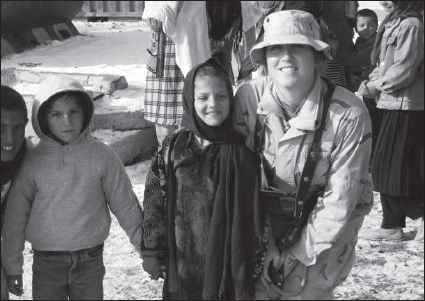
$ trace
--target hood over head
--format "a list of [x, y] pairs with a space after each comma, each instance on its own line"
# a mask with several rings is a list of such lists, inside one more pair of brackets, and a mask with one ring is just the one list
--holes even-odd
[[41, 118], [40, 111], [44, 111], [46, 107], [53, 101], [57, 99], [60, 95], [65, 94], [75, 93], [81, 96], [83, 114], [84, 118], [83, 127], [79, 135], [75, 140], [70, 142], [71, 143], [81, 140], [82, 137], [86, 137], [91, 135], [91, 126], [90, 128], [94, 113], [94, 104], [92, 98], [80, 82], [67, 75], [53, 75], [46, 78], [40, 85], [37, 91], [32, 109], [32, 123], [34, 130], [42, 142], [47, 140], [54, 141], [64, 144], [49, 132], [47, 126], [47, 122], [45, 118]]

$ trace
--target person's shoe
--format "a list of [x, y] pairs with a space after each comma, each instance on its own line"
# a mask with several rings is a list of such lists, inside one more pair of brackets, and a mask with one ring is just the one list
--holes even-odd
[[418, 228], [416, 235], [414, 239], [415, 241], [419, 241], [424, 240], [424, 220], [422, 217], [422, 222], [420, 226]]
[[370, 231], [363, 236], [364, 239], [375, 241], [401, 241], [403, 238], [404, 233], [403, 232], [402, 228], [388, 229], [379, 228], [379, 229]]

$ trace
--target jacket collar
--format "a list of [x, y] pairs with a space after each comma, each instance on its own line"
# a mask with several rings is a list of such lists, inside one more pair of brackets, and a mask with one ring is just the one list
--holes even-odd
[[[318, 120], [320, 111], [320, 104], [324, 94], [324, 90], [326, 86], [323, 80], [318, 76], [316, 76], [315, 84], [312, 91], [308, 96], [298, 115], [289, 121], [289, 125], [293, 128], [300, 130], [306, 130], [311, 131], [316, 129], [320, 125], [320, 120]], [[264, 115], [273, 114], [285, 120], [282, 109], [282, 108], [272, 94], [273, 84], [274, 84], [271, 78], [267, 77], [264, 82], [266, 86], [264, 95], [259, 104], [257, 113]]]

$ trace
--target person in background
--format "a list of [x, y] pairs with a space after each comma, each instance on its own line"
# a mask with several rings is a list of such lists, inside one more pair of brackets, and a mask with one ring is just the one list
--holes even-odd
[[[24, 159], [28, 147], [32, 146], [31, 140], [25, 140], [25, 128], [28, 121], [26, 104], [24, 99], [17, 91], [10, 87], [1, 85], [1, 90], [1, 227], [2, 251], [3, 249], [3, 227], [7, 196], [14, 178]], [[1, 262], [1, 300], [9, 300], [9, 292], [6, 277], [6, 273]], [[19, 295], [22, 295], [22, 288], [20, 285], [17, 289]], [[22, 278], [17, 282], [22, 285]]]
[[147, 1], [143, 16], [152, 29], [151, 43], [148, 52], [146, 84], [144, 104], [146, 120], [155, 123], [157, 138], [160, 146], [165, 136], [179, 128], [183, 114], [182, 93], [184, 78], [192, 68], [211, 57], [217, 57], [225, 68], [229, 76], [229, 80], [234, 84], [234, 77], [232, 69], [232, 54], [234, 49], [238, 47], [243, 35], [242, 5], [240, 1], [161, 1], [155, 2]]
[[232, 130], [233, 93], [231, 84], [225, 69], [216, 58], [212, 58], [193, 68], [186, 76], [183, 93], [184, 115], [181, 128], [166, 137], [159, 152], [153, 160], [146, 179], [143, 207], [145, 211], [143, 223], [144, 233], [142, 256], [144, 269], [153, 279], [164, 278], [163, 299], [177, 300], [188, 299], [193, 300], [254, 299], [254, 278], [258, 276], [265, 251], [265, 243], [263, 242], [264, 216], [260, 211], [258, 193], [257, 158], [244, 144], [244, 137]]
[[370, 56], [372, 52], [373, 46], [376, 36], [378, 25], [378, 16], [373, 10], [367, 9], [362, 9], [356, 13], [356, 24], [355, 29], [358, 35], [355, 43], [353, 52], [349, 56], [346, 61], [346, 70], [349, 89], [353, 92], [357, 91], [361, 82], [367, 78], [374, 68], [371, 62]]
[[3, 231], [2, 262], [6, 271], [9, 290], [13, 294], [22, 295], [23, 253], [25, 241], [31, 243], [33, 254], [33, 274], [32, 291], [34, 300], [102, 300], [105, 269], [103, 261], [103, 248], [111, 227], [110, 211], [114, 214], [139, 254], [143, 237], [142, 224], [143, 213], [123, 164], [116, 153], [109, 147], [91, 136], [90, 126], [94, 112], [94, 106], [92, 98], [79, 82], [68, 76], [56, 75], [47, 78], [41, 83], [36, 94], [32, 110], [32, 125], [40, 141], [38, 145], [28, 150], [21, 168], [15, 178], [8, 197]]
[[[271, 191], [280, 192], [280, 199], [265, 199], [270, 221], [268, 248], [261, 275], [255, 285], [257, 299], [332, 300], [334, 289], [346, 279], [354, 264], [358, 234], [366, 215], [373, 207], [372, 179], [368, 171], [371, 151], [371, 121], [366, 107], [362, 101], [351, 92], [320, 77], [327, 60], [331, 59], [329, 52], [329, 45], [321, 40], [319, 25], [312, 14], [298, 10], [285, 10], [269, 14], [264, 21], [264, 40], [252, 48], [251, 53], [252, 62], [266, 67], [267, 75], [246, 82], [240, 86], [235, 95], [234, 124], [237, 131], [246, 137], [245, 143], [249, 148], [264, 157], [263, 164], [267, 181]], [[286, 247], [282, 236], [288, 216], [293, 218], [295, 205], [302, 206], [305, 202], [295, 197], [299, 186], [309, 182], [309, 188], [301, 193], [317, 199], [317, 203], [309, 215], [300, 237], [292, 246]], [[310, 155], [317, 163], [312, 177], [303, 177], [302, 172]], [[317, 130], [323, 122], [324, 130], [316, 151], [308, 151]], [[326, 103], [330, 103], [327, 113], [321, 117]], [[334, 87], [335, 91], [325, 98], [326, 92]]]
[[371, 169], [375, 191], [379, 192], [383, 211], [383, 218], [380, 228], [366, 233], [363, 238], [371, 240], [399, 241], [404, 239], [403, 229], [406, 225], [406, 216], [413, 219], [422, 218], [422, 222], [415, 239], [423, 241], [424, 193], [424, 138], [422, 130], [424, 126], [424, 29], [422, 12], [424, 5], [423, 1], [379, 1], [387, 14], [379, 27], [371, 56], [372, 65], [376, 66], [367, 80], [362, 82], [358, 92], [368, 98], [377, 98], [377, 109], [382, 113], [382, 119], [373, 155]]
[[208, 36], [210, 41], [212, 57], [216, 57], [225, 69], [233, 86], [235, 79], [232, 67], [232, 54], [234, 50], [238, 50], [241, 41], [243, 37], [243, 29], [242, 8], [241, 1], [206, 1], [206, 6], [208, 25]]
[[[370, 58], [377, 32], [378, 24], [378, 16], [373, 10], [367, 9], [362, 9], [356, 13], [356, 31], [359, 35], [355, 43], [353, 53], [346, 59], [346, 72], [349, 89], [353, 92], [357, 92], [361, 82], [367, 79], [374, 68]], [[376, 102], [374, 98], [362, 97], [369, 111], [372, 122], [372, 150], [373, 152], [379, 130], [379, 126], [381, 121], [381, 116], [380, 111], [376, 109]]]
[[[176, 45], [172, 40], [164, 31], [164, 23], [174, 17], [163, 13], [156, 16], [149, 17], [149, 14], [164, 9], [164, 11], [173, 12], [177, 9], [177, 5], [173, 6], [174, 10], [166, 10], [164, 6], [168, 3], [147, 1], [143, 17], [147, 22], [151, 29], [151, 35], [150, 46], [147, 50], [148, 53], [146, 66], [147, 70], [146, 77], [146, 85], [144, 97], [144, 115], [145, 119], [155, 124], [156, 134], [159, 145], [165, 136], [177, 129], [181, 121], [182, 113], [181, 101], [184, 77], [181, 70], [176, 62]], [[158, 17], [163, 15], [163, 18]]]
[[327, 36], [322, 35], [322, 40], [323, 40], [330, 45], [332, 59], [327, 64], [323, 76], [332, 82], [341, 86], [347, 88], [345, 64], [347, 56], [351, 53], [354, 47], [353, 39], [354, 35], [355, 19], [355, 15], [357, 11], [358, 3], [357, 1], [318, 1], [322, 3], [322, 17], [327, 27]]

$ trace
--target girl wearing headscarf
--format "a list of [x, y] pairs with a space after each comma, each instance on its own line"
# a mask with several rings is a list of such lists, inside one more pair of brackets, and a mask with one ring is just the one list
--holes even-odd
[[164, 276], [163, 299], [253, 299], [254, 277], [260, 273], [261, 257], [264, 251], [262, 215], [259, 210], [258, 194], [257, 160], [255, 155], [244, 146], [244, 138], [233, 131], [232, 124], [233, 96], [232, 87], [225, 70], [216, 58], [212, 58], [194, 68], [186, 75], [183, 93], [183, 103], [184, 115], [181, 128], [167, 136], [153, 161], [146, 180], [143, 205], [144, 209], [143, 266], [153, 279]]
[[[424, 31], [422, 11], [424, 5], [423, 1], [380, 1], [381, 6], [386, 10], [388, 14], [379, 27], [371, 56], [372, 64], [376, 66], [370, 75], [368, 80], [363, 81], [359, 88], [359, 93], [376, 100], [378, 109], [382, 117], [372, 160], [371, 168], [375, 191], [379, 192], [383, 211], [383, 220], [380, 228], [365, 234], [365, 239], [376, 240], [399, 241], [404, 239], [404, 234], [402, 228], [406, 227], [406, 216], [415, 219], [424, 217], [424, 137], [422, 131], [424, 124]], [[423, 239], [423, 220], [416, 239]]]

